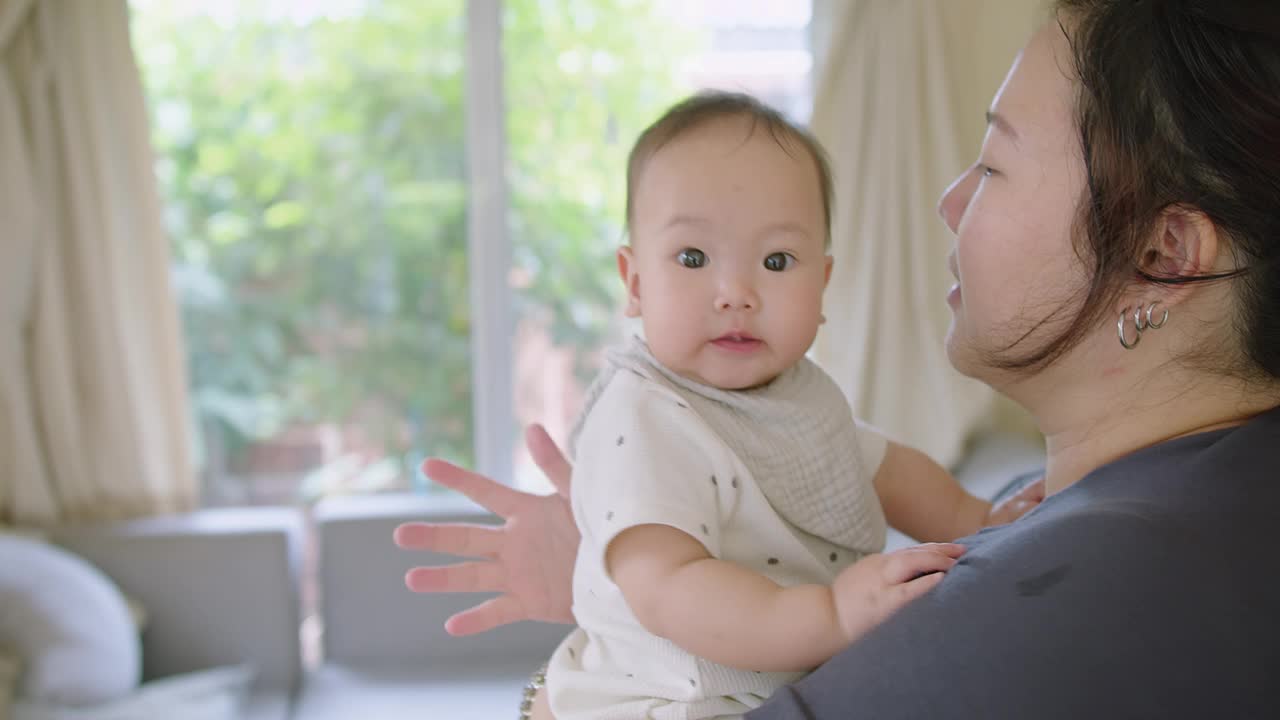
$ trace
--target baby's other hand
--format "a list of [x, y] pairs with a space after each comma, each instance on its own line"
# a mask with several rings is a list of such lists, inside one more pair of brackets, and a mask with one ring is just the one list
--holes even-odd
[[927, 592], [937, 585], [965, 551], [964, 546], [951, 543], [929, 543], [882, 554], [870, 555], [842, 571], [832, 585], [832, 589], [838, 621], [847, 642], [851, 643], [872, 628], [881, 623], [899, 609]]
[[1039, 505], [1045, 499], [1045, 482], [1043, 476], [992, 507], [984, 522], [985, 527], [1007, 524], [1016, 520]]

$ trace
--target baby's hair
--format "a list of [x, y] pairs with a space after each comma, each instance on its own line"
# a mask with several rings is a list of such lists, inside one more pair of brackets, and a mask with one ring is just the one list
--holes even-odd
[[746, 138], [749, 138], [762, 123], [779, 147], [794, 158], [797, 149], [810, 155], [816, 165], [823, 203], [826, 247], [830, 247], [833, 197], [833, 183], [829, 160], [823, 147], [810, 132], [787, 119], [782, 113], [753, 97], [743, 93], [719, 91], [702, 91], [674, 105], [640, 134], [629, 155], [627, 173], [626, 218], [629, 228], [633, 222], [634, 192], [647, 161], [665, 145], [683, 135], [714, 120], [741, 118], [751, 121]]

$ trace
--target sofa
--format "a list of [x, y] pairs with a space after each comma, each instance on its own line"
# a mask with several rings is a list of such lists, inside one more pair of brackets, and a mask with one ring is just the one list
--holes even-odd
[[[95, 564], [147, 610], [148, 620], [143, 636], [144, 680], [248, 660], [257, 672], [242, 715], [251, 720], [401, 719], [460, 720], [514, 717], [524, 682], [569, 628], [526, 622], [474, 637], [453, 638], [442, 630], [447, 616], [478, 601], [480, 596], [418, 595], [405, 590], [402, 576], [411, 565], [449, 562], [451, 558], [401, 551], [390, 543], [393, 527], [408, 520], [497, 522], [461, 497], [427, 495], [376, 495], [327, 499], [306, 515], [293, 508], [208, 509], [190, 514], [104, 526], [61, 529], [52, 534], [53, 541]], [[992, 498], [1014, 478], [1041, 465], [1044, 457], [1038, 444], [1015, 435], [997, 434], [984, 437], [955, 472], [974, 493]], [[319, 615], [323, 628], [323, 659], [313, 667], [304, 667], [300, 634], [304, 528], [314, 527]], [[910, 543], [908, 538], [893, 534], [890, 548]]]

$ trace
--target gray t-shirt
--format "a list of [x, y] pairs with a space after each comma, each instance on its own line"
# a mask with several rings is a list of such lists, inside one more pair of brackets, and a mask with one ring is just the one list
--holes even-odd
[[850, 718], [1280, 718], [1280, 407], [1241, 426], [1172, 440], [1143, 450], [1098, 469], [1012, 525], [988, 529], [962, 541], [970, 549], [939, 586], [799, 682], [780, 691], [746, 720], [832, 720]]

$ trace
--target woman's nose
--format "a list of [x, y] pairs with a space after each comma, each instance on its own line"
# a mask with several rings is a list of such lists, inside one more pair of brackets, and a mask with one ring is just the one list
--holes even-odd
[[953, 181], [940, 198], [937, 208], [938, 214], [953, 233], [958, 232], [958, 227], [971, 200], [981, 178], [977, 171], [976, 166], [972, 166]]

